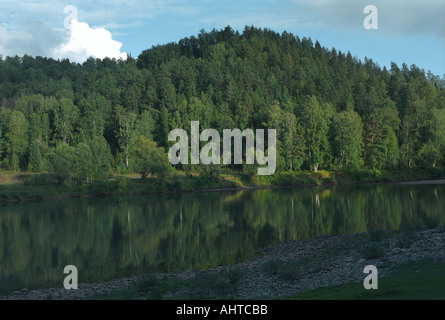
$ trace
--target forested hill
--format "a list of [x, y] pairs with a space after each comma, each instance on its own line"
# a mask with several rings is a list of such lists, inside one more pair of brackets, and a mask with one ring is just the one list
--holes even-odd
[[278, 171], [289, 170], [339, 169], [364, 167], [380, 169], [421, 166], [429, 167], [445, 165], [445, 80], [415, 66], [392, 64], [390, 70], [380, 67], [370, 59], [360, 61], [351, 54], [325, 48], [320, 43], [285, 32], [281, 34], [265, 29], [246, 27], [241, 34], [228, 28], [206, 32], [169, 44], [157, 46], [142, 52], [137, 59], [130, 58], [125, 61], [90, 59], [81, 65], [65, 60], [60, 61], [39, 57], [3, 57], [0, 61], [0, 160], [3, 168], [37, 171], [57, 170], [56, 157], [73, 157], [71, 163], [83, 166], [81, 159], [94, 158], [93, 164], [102, 168], [91, 173], [86, 181], [103, 176], [112, 169], [131, 169], [137, 154], [131, 147], [136, 137], [146, 137], [139, 144], [151, 140], [168, 149], [168, 132], [174, 128], [183, 128], [190, 132], [190, 121], [200, 121], [201, 130], [206, 128], [277, 129]]

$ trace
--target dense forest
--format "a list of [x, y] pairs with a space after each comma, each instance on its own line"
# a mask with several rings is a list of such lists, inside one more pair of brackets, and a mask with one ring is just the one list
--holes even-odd
[[[0, 165], [7, 170], [54, 173], [62, 184], [69, 178], [76, 183], [85, 183], [106, 178], [113, 172], [135, 172], [144, 177], [151, 173], [161, 176], [176, 169], [191, 169], [184, 166], [174, 168], [168, 163], [167, 151], [174, 142], [168, 141], [168, 132], [179, 127], [190, 133], [190, 121], [200, 121], [200, 128], [229, 129], [277, 129], [277, 172], [305, 170], [352, 170], [357, 168], [386, 169], [445, 166], [445, 79], [416, 67], [392, 63], [390, 70], [381, 67], [370, 59], [360, 60], [347, 53], [322, 47], [320, 43], [285, 32], [281, 33], [247, 26], [241, 34], [228, 27], [222, 30], [204, 31], [175, 43], [156, 46], [142, 52], [137, 59], [129, 57], [126, 61], [90, 58], [83, 64], [32, 56], [0, 57]], [[229, 165], [227, 169], [249, 171], [249, 166]]]

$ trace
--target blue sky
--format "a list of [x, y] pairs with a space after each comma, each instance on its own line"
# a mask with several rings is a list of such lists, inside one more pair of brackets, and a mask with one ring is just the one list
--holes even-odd
[[[242, 31], [245, 25], [268, 28], [278, 32], [287, 31], [299, 36], [318, 40], [322, 46], [348, 52], [362, 60], [366, 56], [382, 66], [390, 66], [390, 62], [413, 64], [442, 77], [445, 73], [445, 0], [414, 1], [410, 0], [268, 0], [227, 1], [147, 0], [112, 1], [102, 0], [91, 1], [79, 0], [60, 1], [56, 0], [31, 1], [0, 0], [0, 54], [4, 56], [27, 54], [66, 58], [82, 63], [88, 56], [124, 58], [128, 53], [137, 58], [141, 51], [154, 45], [177, 41], [184, 37], [198, 34], [201, 29], [208, 31], [230, 25], [233, 29]], [[378, 30], [366, 30], [362, 22], [368, 14], [363, 12], [366, 5], [374, 5], [378, 11]], [[74, 21], [73, 11], [63, 11], [69, 4], [77, 9], [77, 17]], [[69, 29], [64, 25], [69, 14]]]

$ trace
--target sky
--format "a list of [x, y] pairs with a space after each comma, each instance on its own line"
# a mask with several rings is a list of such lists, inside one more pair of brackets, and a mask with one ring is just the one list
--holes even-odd
[[[391, 62], [395, 62], [400, 68], [403, 62], [409, 66], [413, 64], [440, 77], [445, 77], [445, 0], [439, 0], [270, 0], [204, 0], [200, 1], [184, 0], [136, 0], [120, 1], [98, 0], [45, 0], [41, 1], [25, 0], [0, 0], [0, 56], [24, 55], [52, 57], [58, 59], [68, 58], [72, 61], [83, 63], [88, 57], [125, 59], [129, 55], [135, 58], [144, 50], [156, 45], [176, 42], [185, 37], [196, 36], [202, 30], [222, 29], [229, 25], [235, 30], [242, 31], [246, 25], [270, 29], [280, 33], [284, 31], [319, 42], [324, 47], [351, 54], [363, 61], [365, 57], [370, 58], [380, 66], [390, 68]], [[373, 5], [372, 11], [363, 10], [369, 5]]]

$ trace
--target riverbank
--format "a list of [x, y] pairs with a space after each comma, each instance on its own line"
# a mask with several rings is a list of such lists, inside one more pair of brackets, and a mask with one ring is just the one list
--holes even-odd
[[[0, 297], [0, 300], [45, 300], [50, 299], [61, 300], [130, 299], [272, 299], [299, 298], [295, 296], [316, 289], [354, 283], [358, 295], [364, 295], [363, 281], [366, 276], [363, 271], [365, 265], [373, 265], [377, 267], [379, 280], [397, 273], [399, 267], [408, 263], [423, 262], [425, 266], [445, 266], [445, 226], [426, 230], [376, 231], [364, 234], [344, 235], [326, 235], [304, 240], [285, 241], [262, 249], [257, 258], [229, 266], [222, 266], [207, 270], [189, 270], [178, 273], [161, 273], [144, 275], [98, 283], [85, 284], [79, 283], [79, 290], [66, 290], [62, 288], [35, 290], [22, 289], [7, 296]], [[424, 280], [421, 292], [428, 296], [428, 288], [434, 284]], [[427, 272], [422, 273], [422, 264], [418, 264], [415, 271], [420, 277], [428, 276]], [[398, 292], [398, 288], [384, 288], [391, 299], [391, 294]], [[433, 279], [436, 283], [445, 279]]]
[[445, 184], [445, 179], [438, 179], [436, 180], [430, 180], [414, 181], [404, 182], [400, 182], [400, 184], [405, 185], [422, 185], [439, 184]]
[[364, 169], [347, 172], [338, 172], [320, 171], [316, 173], [312, 172], [283, 172], [270, 176], [249, 176], [232, 172], [222, 173], [218, 176], [212, 176], [178, 173], [165, 179], [160, 179], [153, 177], [146, 180], [141, 180], [134, 176], [114, 175], [107, 180], [94, 182], [87, 185], [69, 185], [58, 186], [54, 181], [54, 177], [44, 174], [17, 174], [16, 178], [8, 172], [10, 183], [0, 183], [0, 202], [10, 202], [52, 199], [61, 199], [85, 197], [102, 197], [167, 193], [203, 192], [216, 191], [230, 191], [269, 188], [284, 188], [314, 186], [327, 186], [341, 184], [370, 183], [423, 183], [419, 181], [436, 181], [445, 177], [445, 168], [413, 168], [393, 171], [375, 170], [368, 170]]

